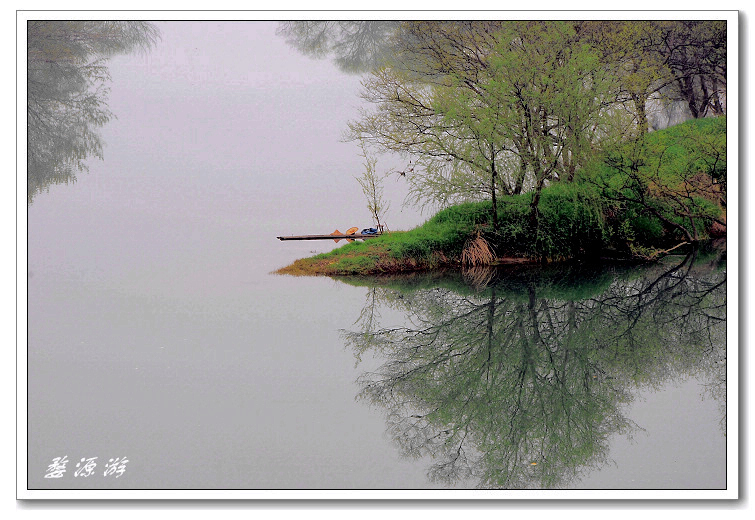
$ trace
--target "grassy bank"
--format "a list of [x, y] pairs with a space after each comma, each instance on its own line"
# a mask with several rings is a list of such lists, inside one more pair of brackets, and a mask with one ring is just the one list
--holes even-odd
[[361, 242], [353, 242], [332, 251], [296, 261], [291, 265], [278, 271], [279, 274], [305, 275], [318, 274], [336, 275], [357, 274], [373, 274], [423, 270], [458, 265], [465, 245], [478, 229], [486, 229], [489, 210], [489, 205], [469, 203], [448, 208], [440, 212], [421, 226], [408, 231], [395, 231]]
[[495, 230], [490, 221], [491, 201], [465, 203], [443, 209], [422, 225], [408, 231], [393, 232], [361, 242], [353, 242], [330, 252], [298, 260], [277, 273], [296, 275], [356, 275], [379, 274], [507, 263], [550, 262], [576, 258], [594, 259], [603, 257], [641, 259], [654, 259], [662, 252], [684, 243], [702, 241], [721, 233], [721, 220], [725, 218], [725, 157], [716, 156], [722, 142], [725, 151], [725, 119], [692, 121], [669, 129], [649, 134], [640, 148], [636, 143], [614, 151], [577, 175], [577, 181], [568, 183], [554, 182], [543, 189], [533, 221], [532, 193], [499, 197], [497, 207], [499, 225]]
[[278, 274], [306, 275], [317, 274], [338, 275], [391, 273], [453, 267], [510, 263], [530, 263], [565, 259], [583, 255], [602, 247], [605, 237], [605, 224], [597, 207], [597, 200], [591, 200], [582, 193], [564, 186], [553, 187], [543, 191], [538, 229], [535, 241], [527, 236], [531, 196], [506, 197], [498, 205], [500, 224], [497, 231], [489, 223], [490, 202], [468, 203], [453, 206], [440, 211], [422, 225], [408, 231], [393, 232], [361, 242], [353, 242], [330, 252], [298, 260], [291, 265], [279, 270]]

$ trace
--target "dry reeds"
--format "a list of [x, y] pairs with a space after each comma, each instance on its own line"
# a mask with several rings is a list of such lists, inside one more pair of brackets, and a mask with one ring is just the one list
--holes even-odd
[[490, 245], [484, 237], [478, 232], [474, 238], [467, 240], [463, 249], [461, 256], [461, 261], [463, 265], [472, 266], [489, 265], [494, 262], [496, 257]]

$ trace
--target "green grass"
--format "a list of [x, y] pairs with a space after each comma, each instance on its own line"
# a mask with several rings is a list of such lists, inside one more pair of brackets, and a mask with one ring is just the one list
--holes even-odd
[[348, 244], [330, 252], [300, 260], [278, 272], [282, 274], [299, 274], [358, 275], [401, 272], [460, 266], [462, 254], [468, 241], [479, 235], [489, 242], [498, 258], [509, 259], [541, 260], [545, 258], [553, 260], [569, 258], [584, 253], [584, 249], [599, 242], [603, 235], [601, 219], [594, 210], [587, 209], [586, 199], [575, 188], [555, 186], [544, 191], [541, 201], [541, 223], [534, 243], [528, 236], [527, 220], [529, 213], [530, 194], [506, 198], [499, 203], [499, 230], [494, 230], [490, 224], [491, 202], [468, 203], [452, 206], [439, 212], [422, 225], [408, 231], [387, 233], [382, 236]]
[[353, 242], [327, 253], [320, 254], [307, 259], [300, 260], [277, 272], [281, 274], [327, 274], [332, 275], [389, 273], [422, 270], [457, 265], [466, 242], [474, 233], [476, 229], [484, 229], [487, 225], [487, 216], [490, 208], [489, 203], [468, 203], [442, 210], [422, 225], [408, 231], [400, 231], [392, 232], [360, 242]]

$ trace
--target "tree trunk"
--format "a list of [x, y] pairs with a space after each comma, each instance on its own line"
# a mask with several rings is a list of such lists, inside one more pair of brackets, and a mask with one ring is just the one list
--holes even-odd
[[694, 77], [684, 77], [679, 79], [680, 91], [687, 104], [687, 105], [695, 119], [700, 118], [700, 112], [697, 105], [697, 101], [694, 89]]
[[[534, 241], [534, 245], [536, 246], [537, 241], [539, 222], [539, 208], [538, 208], [544, 181], [542, 174], [538, 174], [538, 181], [535, 188], [530, 206], [529, 225], [530, 239]], [[535, 248], [535, 252], [537, 252], [536, 247]]]
[[630, 94], [637, 114], [638, 138], [642, 137], [648, 133], [648, 122], [645, 104], [645, 98], [638, 94]]
[[533, 197], [532, 201], [530, 205], [530, 212], [529, 219], [531, 231], [536, 234], [538, 221], [538, 208], [542, 187], [542, 183], [538, 183], [534, 191]]
[[496, 181], [497, 173], [494, 162], [491, 165], [492, 169], [491, 180], [491, 196], [492, 204], [491, 215], [493, 227], [494, 232], [498, 232], [499, 227], [498, 220], [497, 204], [496, 189]]
[[712, 84], [711, 87], [712, 92], [711, 94], [711, 98], [714, 115], [719, 116], [725, 114], [720, 100], [719, 91], [719, 87], [717, 79], [714, 77], [710, 79]]
[[526, 177], [526, 168], [527, 164], [524, 158], [520, 158], [520, 165], [518, 174], [516, 180], [514, 191], [514, 195], [520, 195], [523, 189], [523, 184]]

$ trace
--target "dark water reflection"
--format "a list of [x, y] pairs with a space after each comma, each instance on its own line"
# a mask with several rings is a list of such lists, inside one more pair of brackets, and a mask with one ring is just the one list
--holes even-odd
[[[485, 269], [456, 274], [421, 275], [346, 282], [369, 285], [367, 301], [355, 328], [342, 334], [355, 355], [378, 354], [385, 363], [360, 378], [361, 398], [387, 410], [388, 431], [404, 454], [411, 457], [431, 456], [433, 461], [427, 472], [432, 481], [451, 484], [470, 479], [481, 488], [557, 488], [577, 486], [583, 477], [611, 463], [610, 442], [616, 435], [631, 436], [643, 429], [624, 412], [637, 395], [692, 376], [704, 382], [704, 393], [719, 404], [721, 433], [725, 436], [726, 354], [726, 267], [724, 250], [691, 253], [647, 268], [576, 266], [547, 269]], [[383, 315], [405, 316], [399, 325], [388, 324]]]

